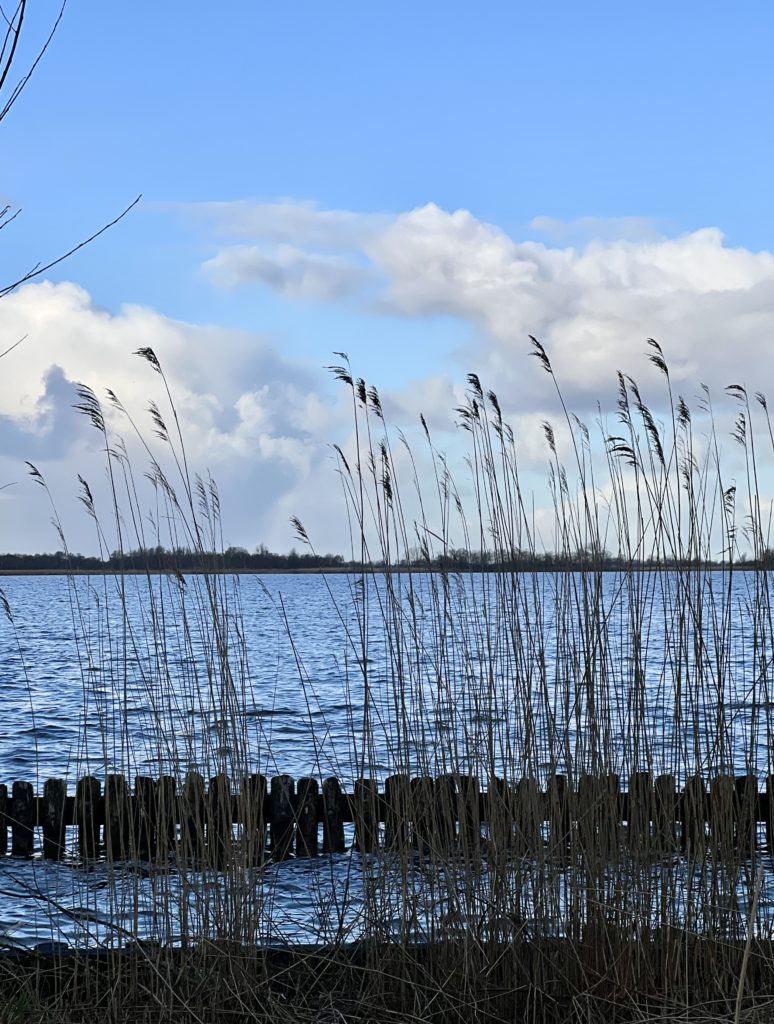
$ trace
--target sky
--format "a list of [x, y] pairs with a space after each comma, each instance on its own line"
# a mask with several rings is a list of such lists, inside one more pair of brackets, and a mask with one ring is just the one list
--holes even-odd
[[[355, 373], [378, 388], [394, 428], [410, 431], [424, 414], [439, 449], [463, 454], [455, 416], [470, 370], [497, 391], [539, 495], [547, 460], [539, 423], [558, 414], [550, 382], [529, 355], [529, 334], [545, 343], [572, 411], [591, 418], [614, 406], [618, 368], [664, 394], [644, 354], [648, 336], [662, 344], [675, 386], [692, 403], [705, 383], [716, 394], [733, 381], [766, 391], [774, 336], [774, 61], [774, 9], [769, 3], [459, 3], [227, 3], [70, 0], [51, 45], [17, 103], [0, 125], [0, 202], [22, 212], [0, 234], [0, 284], [9, 284], [67, 251], [143, 197], [122, 220], [84, 249], [0, 299], [0, 351], [25, 339], [0, 361], [0, 550], [32, 551], [60, 548], [47, 498], [27, 475], [25, 459], [42, 471], [72, 550], [93, 550], [95, 530], [77, 501], [80, 474], [101, 496], [106, 477], [98, 436], [73, 410], [76, 383], [116, 393], [148, 439], [147, 401], [164, 401], [156, 374], [132, 352], [151, 346], [166, 370], [193, 471], [214, 475], [222, 495], [224, 543], [285, 551], [295, 543], [290, 516], [302, 518], [318, 550], [345, 550], [346, 520], [331, 446], [353, 444], [347, 396], [325, 368], [346, 351]], [[20, 48], [17, 77], [45, 38], [59, 4], [34, 0]], [[132, 425], [110, 410], [110, 431], [132, 435]]]

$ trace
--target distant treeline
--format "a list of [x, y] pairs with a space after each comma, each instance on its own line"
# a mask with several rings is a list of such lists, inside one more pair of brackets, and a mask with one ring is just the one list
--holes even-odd
[[[320, 570], [353, 571], [385, 568], [384, 563], [379, 561], [364, 564], [337, 554], [300, 553], [294, 549], [284, 554], [273, 552], [260, 544], [252, 554], [242, 547], [230, 547], [221, 552], [203, 552], [180, 548], [169, 550], [159, 547], [112, 553], [108, 558], [64, 552], [25, 554], [0, 554], [0, 571], [8, 573], [43, 572], [102, 572], [125, 571], [139, 572], [304, 571]], [[694, 565], [710, 568], [721, 568], [728, 563], [711, 560], [694, 561], [654, 558], [631, 561], [603, 552], [580, 551], [570, 554], [540, 553], [516, 550], [510, 555], [454, 549], [436, 557], [418, 550], [409, 557], [393, 562], [391, 568], [486, 572], [521, 570], [530, 571], [584, 570], [664, 569]], [[752, 560], [743, 554], [733, 562], [740, 568], [774, 569], [774, 550], [767, 550], [761, 560]]]

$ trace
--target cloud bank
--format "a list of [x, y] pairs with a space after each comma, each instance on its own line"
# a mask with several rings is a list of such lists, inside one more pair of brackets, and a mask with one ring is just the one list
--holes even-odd
[[[712, 227], [675, 237], [660, 236], [653, 224], [634, 217], [605, 222], [588, 218], [568, 227], [542, 218], [529, 230], [552, 234], [560, 244], [515, 237], [463, 210], [448, 212], [432, 204], [394, 215], [321, 210], [311, 203], [206, 203], [193, 211], [213, 235], [215, 250], [202, 269], [217, 288], [265, 288], [283, 299], [362, 317], [364, 343], [352, 359], [378, 368], [376, 354], [368, 349], [368, 324], [383, 316], [397, 325], [393, 347], [379, 358], [402, 368], [403, 382], [381, 397], [392, 422], [402, 427], [423, 412], [444, 443], [454, 446], [453, 415], [467, 371], [474, 370], [495, 390], [518, 435], [529, 467], [545, 465], [540, 419], [557, 414], [550, 381], [527, 353], [529, 333], [545, 344], [570, 406], [582, 416], [596, 415], [597, 402], [612, 408], [617, 368], [642, 378], [647, 389], [655, 372], [643, 358], [646, 337], [657, 337], [667, 355], [673, 386], [691, 402], [703, 382], [716, 392], [734, 381], [765, 392], [771, 376], [771, 340], [774, 336], [774, 254], [728, 247], [721, 231]], [[99, 308], [77, 284], [27, 285], [0, 303], [0, 351], [24, 336], [26, 341], [0, 362], [0, 483], [21, 481], [21, 459], [37, 461], [62, 491], [73, 493], [75, 477], [94, 455], [95, 438], [72, 410], [74, 381], [82, 381], [101, 394], [109, 386], [144, 424], [146, 402], [159, 383], [132, 351], [146, 344], [156, 350], [170, 377], [192, 466], [213, 472], [223, 489], [228, 542], [287, 549], [292, 541], [290, 514], [313, 523], [318, 547], [347, 547], [340, 527], [344, 519], [328, 444], [350, 442], [345, 396], [331, 391], [321, 370], [294, 358], [292, 345], [259, 334], [171, 320], [155, 310], [132, 305], [113, 313]], [[468, 348], [451, 352], [427, 379], [412, 374], [412, 348], [401, 340], [400, 320], [428, 321], [440, 316], [468, 325]], [[0, 548], [53, 547], [43, 512], [29, 513], [29, 495], [20, 484], [0, 492], [4, 535]], [[597, 237], [582, 244], [565, 244], [568, 237], [593, 230]], [[72, 547], [88, 547], [85, 535], [76, 526]]]

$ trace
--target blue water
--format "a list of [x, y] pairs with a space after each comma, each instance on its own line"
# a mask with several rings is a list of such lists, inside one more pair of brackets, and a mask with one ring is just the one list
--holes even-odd
[[[7, 577], [0, 581], [14, 620], [0, 619], [0, 661], [4, 698], [4, 728], [0, 737], [0, 781], [30, 780], [39, 792], [46, 777], [65, 777], [72, 793], [76, 778], [87, 773], [143, 775], [228, 772], [235, 780], [249, 772], [339, 778], [347, 789], [362, 774], [382, 779], [396, 771], [433, 775], [461, 767], [482, 777], [591, 771], [600, 764], [625, 776], [644, 767], [677, 775], [753, 772], [761, 778], [773, 771], [774, 683], [769, 583], [755, 573], [697, 573], [685, 582], [668, 573], [643, 573], [632, 577], [545, 573], [520, 575], [411, 576], [277, 575], [214, 578]], [[118, 877], [105, 864], [90, 868], [6, 859], [0, 868], [6, 893], [0, 923], [11, 943], [102, 941], [105, 936], [153, 936], [174, 942], [175, 926], [156, 915], [157, 889], [181, 904], [193, 897], [173, 871], [155, 875], [128, 869]], [[358, 856], [270, 866], [256, 881], [252, 919], [264, 940], [356, 935], [369, 869]], [[337, 904], [344, 878], [349, 902]]]

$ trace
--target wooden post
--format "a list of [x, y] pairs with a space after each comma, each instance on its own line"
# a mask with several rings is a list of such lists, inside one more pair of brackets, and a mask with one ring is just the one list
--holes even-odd
[[74, 809], [74, 818], [78, 831], [78, 845], [79, 855], [83, 861], [96, 859], [99, 843], [99, 808], [101, 796], [101, 785], [98, 779], [92, 776], [86, 776], [77, 781], [76, 786]]
[[294, 781], [291, 776], [284, 774], [271, 778], [270, 846], [271, 851], [275, 860], [283, 860], [289, 857], [292, 849], [294, 824]]
[[66, 801], [66, 783], [63, 779], [49, 778], [44, 784], [41, 820], [43, 835], [43, 854], [46, 859], [61, 860], [65, 850], [65, 831], [64, 816]]
[[544, 800], [537, 781], [533, 778], [523, 778], [516, 783], [514, 796], [515, 806], [515, 833], [517, 848], [520, 853], [531, 853], [539, 849], [542, 842], [542, 833], [544, 817]]
[[408, 775], [402, 774], [397, 774], [387, 777], [385, 784], [385, 845], [388, 850], [397, 851], [403, 851], [408, 848], [410, 837], [408, 818], [410, 799], [410, 780]]
[[155, 855], [156, 813], [155, 788], [154, 780], [150, 777], [138, 775], [135, 779], [134, 824], [134, 831], [138, 856], [144, 860], [152, 860]]
[[178, 811], [177, 802], [177, 787], [176, 780], [173, 776], [163, 775], [156, 781], [154, 788], [155, 845], [154, 856], [160, 862], [166, 862], [170, 851], [174, 850], [176, 844]]
[[210, 779], [207, 806], [207, 844], [209, 863], [218, 870], [223, 870], [230, 861], [232, 842], [232, 812], [229, 776], [221, 773]]
[[31, 783], [26, 781], [15, 781], [12, 787], [11, 829], [12, 833], [12, 855], [20, 857], [32, 857], [34, 844], [34, 830], [36, 815], [36, 807], [33, 787]]
[[421, 853], [429, 853], [436, 838], [436, 827], [434, 781], [431, 777], [425, 776], [412, 779], [411, 784], [412, 839], [414, 847]]
[[317, 809], [319, 788], [317, 780], [313, 778], [299, 778], [297, 786], [297, 802], [296, 857], [315, 857], [318, 853], [318, 820]]
[[576, 813], [578, 825], [578, 835], [582, 854], [593, 864], [598, 863], [600, 854], [597, 830], [599, 816], [598, 805], [600, 798], [601, 780], [589, 773], [582, 773], [578, 781], [578, 788], [576, 804]]
[[334, 776], [324, 780], [322, 788], [323, 800], [323, 853], [343, 853], [345, 849], [345, 843], [342, 813], [342, 796], [340, 784]]
[[105, 845], [107, 858], [118, 862], [131, 859], [135, 852], [131, 847], [129, 837], [131, 817], [128, 786], [125, 777], [120, 774], [110, 774], [106, 777], [105, 790]]
[[475, 860], [480, 859], [481, 847], [481, 826], [479, 802], [479, 781], [477, 777], [468, 775], [462, 775], [457, 778], [458, 790], [459, 846], [463, 856]]
[[438, 851], [450, 853], [457, 849], [458, 830], [457, 826], [458, 816], [458, 776], [451, 774], [443, 774], [434, 782], [434, 797], [435, 811], [434, 820], [429, 818], [427, 824]]
[[204, 858], [205, 846], [205, 786], [203, 778], [199, 772], [189, 771], [184, 780], [182, 803], [180, 813], [182, 821], [182, 842], [183, 862], [186, 871], [200, 864]]
[[627, 835], [630, 851], [645, 855], [651, 850], [651, 822], [655, 816], [654, 811], [654, 789], [651, 773], [646, 771], [632, 773], [629, 778], [628, 795], [628, 813]]
[[355, 780], [354, 793], [355, 847], [358, 852], [367, 853], [373, 852], [378, 846], [378, 788], [375, 780], [368, 778]]
[[3, 784], [0, 787], [0, 856], [6, 856], [8, 847], [8, 820], [6, 810], [8, 802], [8, 792], [7, 785]]
[[505, 779], [493, 777], [489, 781], [487, 796], [486, 818], [488, 829], [490, 857], [494, 854], [495, 858], [505, 859], [514, 845], [515, 803], [515, 795]]
[[674, 850], [676, 841], [675, 826], [677, 803], [676, 780], [672, 774], [663, 774], [656, 777], [654, 789], [654, 828], [657, 847], [663, 854]]
[[264, 859], [266, 838], [265, 807], [267, 786], [265, 777], [260, 774], [251, 774], [243, 777], [241, 785], [241, 820], [243, 824], [243, 841], [246, 854], [246, 864], [260, 864]]
[[767, 842], [769, 854], [774, 853], [774, 774], [769, 774], [766, 779], [765, 789], [766, 797], [766, 810], [765, 814]]
[[757, 776], [752, 775], [746, 775], [735, 778], [735, 809], [736, 813], [735, 826], [735, 838], [738, 848], [745, 853], [752, 853], [757, 847], [759, 805]]
[[706, 846], [706, 831], [705, 826], [707, 807], [707, 798], [706, 789], [703, 779], [699, 776], [691, 776], [686, 781], [682, 797], [682, 848], [699, 857]]
[[735, 785], [733, 777], [729, 775], [718, 775], [712, 780], [710, 790], [710, 828], [714, 851], [720, 859], [727, 859], [732, 856], [734, 844], [735, 792]]
[[570, 825], [569, 806], [571, 798], [571, 789], [567, 777], [562, 774], [554, 774], [548, 777], [546, 795], [550, 845], [555, 852], [567, 848], [570, 838]]

